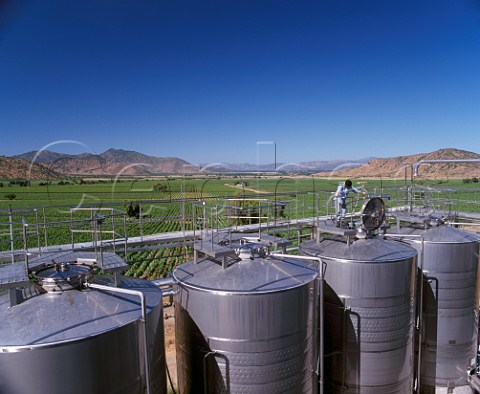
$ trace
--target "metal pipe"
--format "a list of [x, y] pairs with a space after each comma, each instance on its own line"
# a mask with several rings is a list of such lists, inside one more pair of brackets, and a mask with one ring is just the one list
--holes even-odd
[[409, 163], [408, 163], [404, 165], [404, 177], [405, 187], [407, 187], [407, 168], [409, 168], [411, 169], [410, 176], [410, 184], [413, 184], [413, 174], [414, 176], [413, 164]]
[[[46, 216], [45, 207], [42, 207], [43, 219], [43, 224], [44, 238], [45, 242], [44, 246], [45, 248], [48, 247], [48, 238], [47, 231], [46, 220]], [[41, 256], [41, 251], [40, 254]]]
[[207, 353], [206, 353], [203, 358], [203, 368], [204, 388], [204, 394], [208, 394], [209, 393], [208, 388], [208, 359], [210, 356], [214, 356], [218, 353], [215, 351], [211, 351]]
[[174, 295], [175, 293], [174, 289], [172, 288], [168, 288], [166, 289], [161, 289], [162, 291], [162, 297], [168, 297], [166, 296], [170, 297]]
[[146, 394], [150, 394], [150, 379], [149, 356], [148, 352], [147, 331], [147, 324], [146, 320], [147, 316], [147, 312], [145, 296], [143, 292], [136, 290], [126, 289], [117, 287], [113, 287], [86, 282], [85, 285], [88, 288], [93, 288], [98, 290], [109, 291], [115, 293], [120, 293], [130, 295], [138, 296], [141, 301], [141, 322], [143, 329], [144, 338], [143, 342], [144, 354], [145, 371], [146, 389]]
[[41, 246], [40, 235], [39, 226], [38, 215], [38, 211], [35, 207], [34, 211], [35, 213], [35, 226], [37, 238], [37, 249], [40, 255], [41, 255]]
[[143, 221], [142, 216], [143, 218], [142, 208], [142, 204], [141, 202], [137, 205], [139, 205], [139, 211], [140, 229], [140, 239], [143, 240]]
[[320, 302], [319, 323], [320, 327], [319, 336], [319, 371], [320, 380], [319, 383], [319, 394], [323, 394], [324, 390], [324, 306], [324, 274], [323, 263], [321, 259], [318, 259], [320, 265], [319, 269], [321, 273], [320, 284], [320, 290], [319, 288], [320, 297], [319, 304]]
[[153, 280], [150, 282], [159, 287], [164, 286], [170, 286], [176, 283], [173, 277], [167, 277], [165, 278]]
[[[408, 202], [411, 212], [413, 203], [412, 200], [412, 193], [413, 183], [414, 171], [413, 164], [409, 163], [408, 163], [404, 165], [405, 177], [405, 185], [406, 201]], [[408, 187], [407, 182], [407, 168], [410, 168], [410, 187]]]
[[342, 341], [343, 345], [342, 350], [342, 385], [341, 387], [343, 391], [345, 389], [347, 362], [346, 363], [347, 356], [346, 358], [347, 350], [347, 330], [346, 323], [349, 315], [351, 311], [351, 307], [344, 307], [343, 319], [342, 326]]
[[469, 384], [476, 392], [480, 392], [480, 380], [478, 376], [476, 374], [477, 369], [476, 368], [472, 368], [468, 370], [467, 371], [467, 380]]
[[26, 222], [24, 217], [22, 217], [23, 224], [22, 231], [23, 237], [23, 241], [25, 260], [25, 267], [26, 275], [28, 278], [29, 272], [29, 260], [28, 241], [28, 228], [27, 230], [28, 225]]
[[414, 166], [414, 176], [418, 176], [418, 169], [420, 165], [427, 163], [479, 163], [480, 159], [438, 159], [436, 160], [421, 160], [417, 162]]
[[10, 238], [11, 254], [11, 259], [12, 265], [15, 261], [15, 257], [14, 250], [15, 252], [14, 239], [13, 222], [12, 209], [10, 205], [8, 213], [9, 221]]
[[444, 223], [450, 226], [480, 226], [480, 223], [461, 222], [458, 222], [448, 221]]
[[152, 283], [160, 288], [162, 292], [162, 297], [169, 297], [169, 301], [171, 306], [173, 303], [173, 297], [175, 293], [174, 287], [173, 287], [176, 282], [172, 276], [171, 276], [164, 278], [150, 281]]
[[424, 273], [423, 269], [424, 255], [424, 239], [421, 235], [421, 250], [420, 265], [419, 269], [420, 273], [419, 306], [418, 324], [419, 338], [418, 356], [417, 367], [417, 382], [418, 392], [420, 392], [421, 363], [422, 351], [422, 341], [423, 319], [423, 283], [424, 277], [423, 279]]

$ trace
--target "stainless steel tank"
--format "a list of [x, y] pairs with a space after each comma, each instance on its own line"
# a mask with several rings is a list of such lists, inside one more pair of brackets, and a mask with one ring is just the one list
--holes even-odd
[[413, 389], [413, 341], [415, 277], [417, 252], [409, 246], [379, 238], [359, 239], [350, 243], [342, 237], [310, 241], [300, 244], [300, 252], [306, 255], [320, 257], [325, 267], [324, 303], [325, 379], [325, 393], [411, 393]]
[[178, 287], [174, 297], [175, 309], [178, 384], [180, 393], [260, 393], [267, 394], [290, 393], [315, 393], [317, 378], [314, 371], [318, 368], [314, 358], [318, 295], [318, 268], [304, 262], [257, 255], [253, 253], [241, 254], [238, 260], [226, 265], [207, 257], [181, 265], [174, 270], [173, 275]]
[[[475, 365], [477, 349], [478, 316], [476, 294], [479, 251], [479, 238], [476, 234], [446, 226], [438, 226], [426, 229], [403, 228], [401, 232], [421, 235], [424, 240], [424, 248], [423, 261], [418, 262], [424, 273], [421, 344], [421, 359], [420, 388], [422, 393], [438, 392], [461, 393], [474, 393], [467, 383], [467, 370]], [[418, 251], [421, 259], [421, 239], [408, 240]]]
[[[116, 289], [110, 277], [93, 278], [85, 265], [71, 265], [62, 263], [61, 266], [47, 267], [39, 275], [39, 282], [44, 286], [32, 285], [15, 291], [22, 302], [12, 307], [7, 293], [0, 296], [0, 393], [17, 394], [34, 393], [65, 394], [145, 393], [147, 385], [151, 393], [165, 393], [166, 389], [162, 294], [159, 288], [144, 280], [129, 278], [124, 278]], [[144, 294], [146, 327], [142, 323], [142, 301], [135, 293]], [[85, 281], [92, 282], [92, 288], [81, 289]]]

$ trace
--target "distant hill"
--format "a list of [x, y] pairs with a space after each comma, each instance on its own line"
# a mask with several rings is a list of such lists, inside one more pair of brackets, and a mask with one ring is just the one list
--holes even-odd
[[[98, 155], [87, 153], [76, 155], [58, 153], [46, 150], [39, 152], [33, 151], [14, 157], [3, 157], [0, 166], [0, 178], [13, 179], [17, 178], [40, 179], [50, 179], [59, 178], [63, 175], [93, 176], [98, 175], [105, 175], [114, 176], [118, 174], [130, 176], [144, 176], [166, 174], [175, 174], [198, 173], [202, 167], [202, 172], [234, 172], [275, 171], [274, 163], [259, 166], [249, 163], [216, 163], [205, 166], [195, 166], [182, 159], [173, 157], [162, 158], [146, 155], [133, 151], [112, 148]], [[305, 172], [314, 173], [318, 176], [348, 178], [403, 178], [406, 170], [409, 177], [412, 165], [422, 160], [457, 159], [480, 159], [480, 154], [452, 148], [438, 150], [434, 152], [388, 158], [366, 158], [353, 161], [341, 160], [303, 162], [298, 164], [278, 163], [276, 171], [293, 172]], [[432, 165], [426, 164], [421, 166], [419, 172], [419, 178], [437, 179], [454, 178], [480, 178], [480, 163], [454, 163], [437, 163]]]
[[11, 157], [6, 157], [0, 156], [0, 179], [14, 179], [37, 180], [49, 180], [58, 178], [60, 175], [52, 171], [40, 164], [32, 164], [28, 161], [19, 158]]
[[202, 168], [206, 168], [208, 171], [217, 172], [244, 172], [267, 171], [290, 172], [305, 172], [328, 171], [332, 171], [341, 168], [352, 168], [357, 167], [373, 159], [374, 158], [365, 158], [352, 161], [350, 160], [311, 161], [295, 163], [277, 163], [276, 168], [274, 163], [258, 165], [250, 163], [216, 163], [208, 165], [202, 165]]
[[[43, 165], [52, 171], [66, 175], [78, 175], [82, 176], [95, 175], [115, 175], [120, 174], [134, 176], [164, 174], [179, 174], [203, 172], [240, 172], [275, 171], [275, 163], [259, 165], [250, 163], [216, 163], [198, 166], [192, 165], [184, 160], [174, 157], [162, 158], [145, 155], [138, 152], [112, 148], [98, 155], [84, 153], [76, 155], [59, 153], [47, 150], [41, 151], [32, 151], [16, 156], [27, 161]], [[296, 163], [277, 163], [276, 170], [280, 172], [303, 172], [330, 171], [340, 168], [350, 168], [359, 166], [372, 158], [351, 161], [346, 160], [314, 161]]]
[[[374, 159], [356, 168], [337, 171], [333, 173], [329, 172], [321, 172], [314, 175], [320, 176], [331, 176], [345, 178], [404, 178], [406, 170], [409, 178], [411, 175], [411, 167], [421, 160], [469, 159], [480, 159], [480, 154], [472, 152], [451, 148], [445, 148], [429, 153], [416, 154], [414, 155], [380, 159]], [[419, 173], [418, 178], [431, 179], [462, 179], [475, 177], [480, 178], [480, 162], [478, 163], [446, 163], [424, 164], [419, 167]]]
[[59, 153], [46, 150], [38, 152], [34, 151], [25, 153], [16, 157], [30, 161], [35, 159], [35, 163], [43, 164], [51, 170], [62, 174], [87, 176], [85, 175], [145, 175], [168, 174], [177, 174], [194, 173], [198, 172], [198, 168], [181, 159], [173, 157], [164, 158], [149, 156], [133, 151], [112, 148], [99, 155], [95, 155], [88, 153], [73, 155]]
[[361, 166], [361, 165], [374, 159], [376, 159], [372, 157], [368, 157], [370, 158], [365, 158], [353, 160], [339, 160], [319, 161], [321, 160], [314, 161], [310, 161], [299, 163], [303, 166], [313, 171], [335, 171], [347, 168], [355, 168]]
[[41, 151], [32, 151], [15, 156], [14, 157], [20, 158], [26, 161], [30, 162], [35, 161], [35, 163], [42, 164], [44, 165], [53, 163], [57, 160], [67, 158], [72, 158], [76, 156], [62, 153], [55, 152], [47, 150], [43, 150]]

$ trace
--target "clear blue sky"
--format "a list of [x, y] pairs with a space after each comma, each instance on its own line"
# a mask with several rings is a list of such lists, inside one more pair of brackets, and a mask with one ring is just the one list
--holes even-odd
[[[89, 150], [98, 154], [111, 147], [133, 150], [156, 156], [177, 156], [193, 163], [230, 162], [273, 162], [273, 147], [257, 141], [276, 142], [278, 162], [399, 156], [451, 147], [480, 152], [480, 0], [331, 0], [327, 1], [239, 0], [141, 0], [32, 0], [0, 2], [0, 154], [13, 155], [53, 144], [49, 149], [73, 153]], [[73, 140], [85, 145], [55, 143], [62, 140]]]

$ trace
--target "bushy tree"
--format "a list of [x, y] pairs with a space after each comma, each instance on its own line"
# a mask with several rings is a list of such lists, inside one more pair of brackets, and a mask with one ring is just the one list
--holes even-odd
[[125, 205], [125, 209], [126, 213], [129, 218], [133, 218], [138, 219], [140, 216], [140, 207], [138, 203], [135, 203], [131, 202], [127, 205]]
[[168, 190], [168, 189], [167, 185], [166, 185], [162, 183], [158, 183], [154, 185], [153, 189], [156, 191], [162, 191], [164, 192]]

